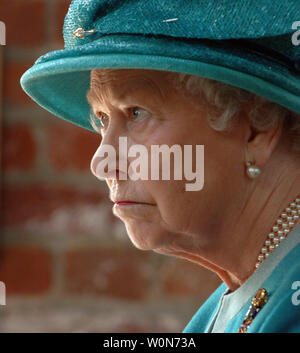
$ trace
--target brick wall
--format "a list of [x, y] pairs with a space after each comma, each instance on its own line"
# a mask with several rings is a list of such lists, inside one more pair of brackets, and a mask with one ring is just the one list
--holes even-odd
[[100, 141], [99, 136], [58, 119], [38, 106], [25, 95], [19, 84], [20, 77], [34, 62], [39, 56], [51, 50], [63, 48], [62, 27], [69, 1], [61, 0], [0, 0], [0, 20], [6, 23], [6, 46], [1, 48], [4, 54], [3, 85], [1, 167], [1, 201], [0, 278], [7, 286], [6, 306], [0, 306], [0, 332], [50, 332], [180, 332], [199, 306], [220, 283], [215, 275], [194, 264], [181, 260], [135, 249], [128, 239], [123, 224], [112, 214], [105, 183], [99, 181], [89, 172], [89, 162]]

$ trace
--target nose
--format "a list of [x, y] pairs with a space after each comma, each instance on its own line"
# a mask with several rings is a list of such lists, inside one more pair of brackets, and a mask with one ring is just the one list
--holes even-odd
[[127, 137], [116, 134], [113, 135], [111, 131], [107, 131], [102, 140], [100, 145], [97, 149], [91, 160], [90, 165], [90, 169], [93, 175], [97, 177], [100, 180], [112, 179], [116, 179], [120, 177], [120, 173], [122, 175], [121, 179], [123, 179], [125, 174], [127, 177]]
[[[116, 160], [115, 153], [116, 155], [114, 148], [110, 145], [104, 145], [102, 142], [99, 147], [97, 149], [91, 160], [90, 167], [92, 174], [98, 178], [100, 180], [104, 180], [107, 178], [116, 178]], [[105, 155], [107, 155], [106, 159]]]

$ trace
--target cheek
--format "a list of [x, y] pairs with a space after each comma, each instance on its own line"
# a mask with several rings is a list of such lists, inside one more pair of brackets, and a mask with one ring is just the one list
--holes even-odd
[[219, 192], [225, 194], [228, 190], [232, 193], [242, 185], [244, 178], [244, 163], [243, 146], [237, 141], [225, 139], [215, 139], [215, 143], [208, 144], [205, 148], [205, 182], [206, 188], [210, 187], [211, 188], [215, 187], [215, 189], [219, 188]]
[[155, 201], [157, 206], [157, 211], [165, 228], [174, 232], [182, 232], [186, 227], [187, 223], [190, 223], [190, 217], [193, 212], [199, 205], [199, 192], [188, 192], [185, 190], [186, 180], [160, 180], [156, 181], [149, 181], [145, 183], [145, 187]]

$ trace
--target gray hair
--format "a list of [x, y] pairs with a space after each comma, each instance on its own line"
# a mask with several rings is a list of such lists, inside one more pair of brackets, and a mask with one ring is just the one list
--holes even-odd
[[184, 88], [187, 92], [193, 95], [203, 94], [208, 103], [212, 105], [217, 111], [217, 116], [207, 115], [208, 124], [216, 131], [229, 131], [233, 126], [241, 109], [245, 103], [251, 103], [251, 108], [248, 114], [249, 123], [252, 128], [257, 131], [266, 131], [271, 128], [276, 127], [279, 123], [283, 122], [283, 132], [288, 135], [291, 149], [296, 155], [300, 155], [300, 115], [276, 103], [272, 102], [265, 98], [240, 88], [215, 80], [188, 74], [179, 73], [170, 76], [176, 89], [180, 89]]

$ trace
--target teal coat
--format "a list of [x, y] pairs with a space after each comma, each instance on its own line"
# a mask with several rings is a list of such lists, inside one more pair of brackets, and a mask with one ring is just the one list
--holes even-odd
[[[274, 269], [271, 274], [257, 290], [261, 288], [265, 288], [269, 294], [267, 303], [263, 307], [254, 319], [247, 331], [249, 333], [300, 333], [300, 243], [297, 244], [281, 261]], [[205, 333], [210, 322], [217, 310], [220, 299], [222, 295], [228, 287], [223, 283], [208, 299], [196, 313], [182, 333]], [[252, 297], [242, 309], [228, 324], [225, 331], [227, 333], [237, 333], [251, 304]]]

